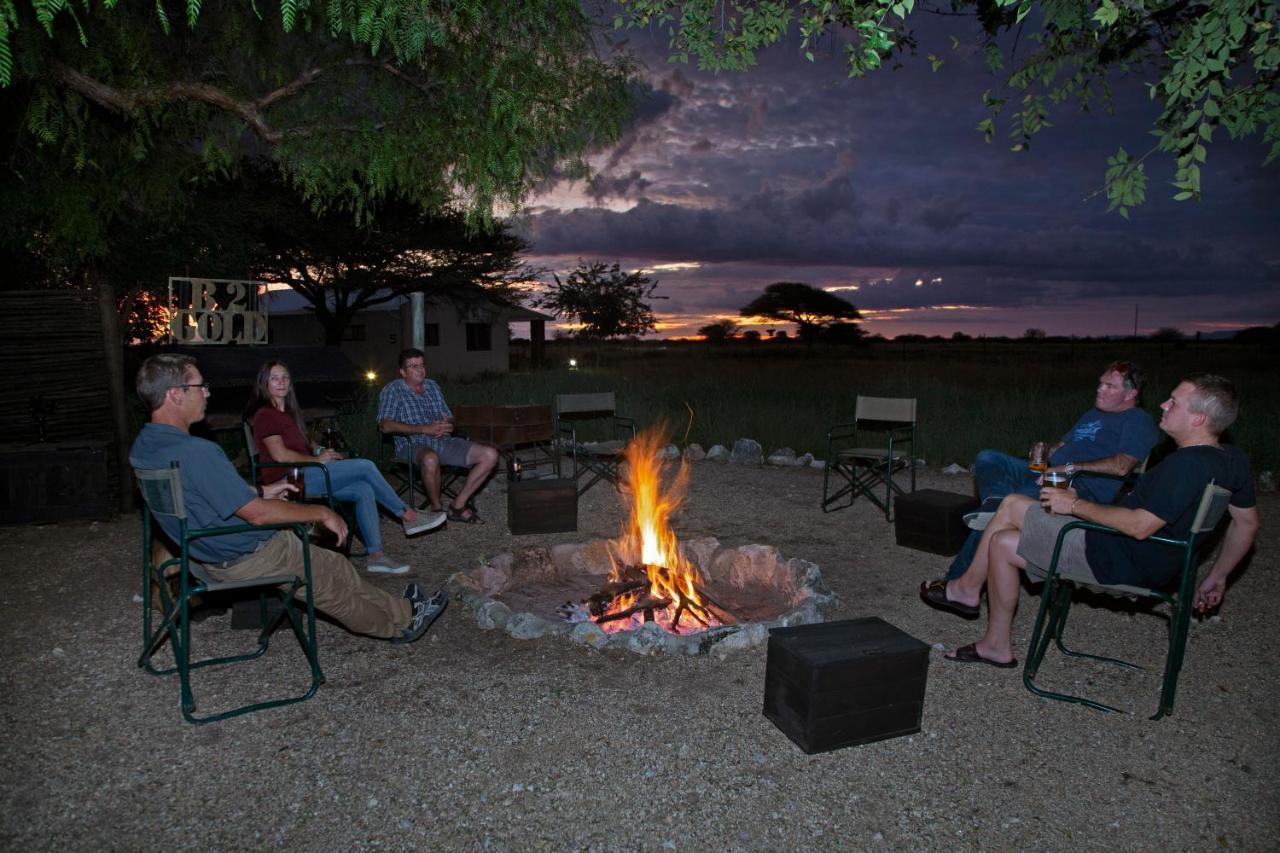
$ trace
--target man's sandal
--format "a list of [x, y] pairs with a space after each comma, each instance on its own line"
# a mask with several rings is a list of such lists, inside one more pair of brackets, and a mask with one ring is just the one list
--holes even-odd
[[467, 524], [483, 524], [484, 522], [472, 506], [467, 505], [460, 509], [450, 506], [448, 510], [448, 521]]

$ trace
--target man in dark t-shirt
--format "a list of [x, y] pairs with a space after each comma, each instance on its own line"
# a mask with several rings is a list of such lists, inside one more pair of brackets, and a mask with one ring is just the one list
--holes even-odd
[[946, 655], [947, 659], [1009, 667], [1016, 665], [1011, 646], [1011, 626], [1019, 595], [1019, 570], [1024, 570], [1034, 581], [1045, 578], [1060, 528], [1077, 518], [1113, 527], [1128, 536], [1078, 530], [1067, 532], [1058, 569], [1063, 576], [1087, 582], [1163, 588], [1175, 581], [1181, 566], [1177, 550], [1147, 540], [1154, 535], [1186, 539], [1205, 487], [1212, 482], [1232, 492], [1228, 509], [1231, 520], [1218, 556], [1196, 590], [1194, 604], [1201, 611], [1217, 606], [1222, 601], [1227, 578], [1252, 547], [1259, 523], [1248, 459], [1236, 448], [1219, 444], [1220, 436], [1236, 418], [1239, 402], [1233, 385], [1222, 377], [1199, 373], [1185, 378], [1162, 405], [1161, 427], [1175, 442], [1179, 449], [1142, 477], [1133, 493], [1116, 506], [1091, 502], [1071, 489], [1043, 488], [1038, 500], [1014, 493], [1006, 497], [985, 531], [972, 565], [959, 579], [925, 582], [919, 592], [926, 604], [970, 618], [978, 617], [981, 592], [986, 586], [989, 605], [987, 632], [982, 639]]

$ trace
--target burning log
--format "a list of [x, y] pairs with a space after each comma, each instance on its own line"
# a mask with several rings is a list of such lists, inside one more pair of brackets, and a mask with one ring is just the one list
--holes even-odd
[[632, 606], [617, 612], [603, 614], [597, 617], [594, 621], [598, 624], [621, 619], [625, 619], [639, 612], [644, 612], [647, 616], [646, 621], [651, 621], [652, 611], [664, 609], [671, 604], [671, 600], [647, 597]]

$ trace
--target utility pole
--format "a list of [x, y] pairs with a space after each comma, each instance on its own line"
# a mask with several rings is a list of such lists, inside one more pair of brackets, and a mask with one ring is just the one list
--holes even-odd
[[411, 338], [411, 347], [422, 351], [425, 347], [425, 303], [423, 291], [416, 291], [411, 294], [411, 321], [412, 325]]

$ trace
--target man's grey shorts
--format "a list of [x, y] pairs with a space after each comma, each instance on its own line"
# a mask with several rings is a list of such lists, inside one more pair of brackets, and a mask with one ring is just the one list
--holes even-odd
[[[454, 467], [468, 467], [467, 456], [472, 443], [466, 439], [451, 436], [447, 436], [439, 439], [441, 446], [437, 453], [442, 465]], [[416, 455], [422, 449], [433, 449], [424, 443], [417, 443], [409, 445], [409, 451]], [[404, 456], [400, 455], [401, 460], [404, 461]]]
[[[1025, 570], [1028, 577], [1034, 581], [1044, 580], [1047, 576], [1058, 534], [1065, 525], [1079, 519], [1069, 515], [1056, 515], [1045, 512], [1039, 504], [1032, 504], [1027, 510], [1020, 535], [1017, 552], [1028, 564]], [[1067, 533], [1059, 560], [1059, 575], [1092, 584], [1098, 583], [1086, 560], [1084, 530], [1076, 529]]]

